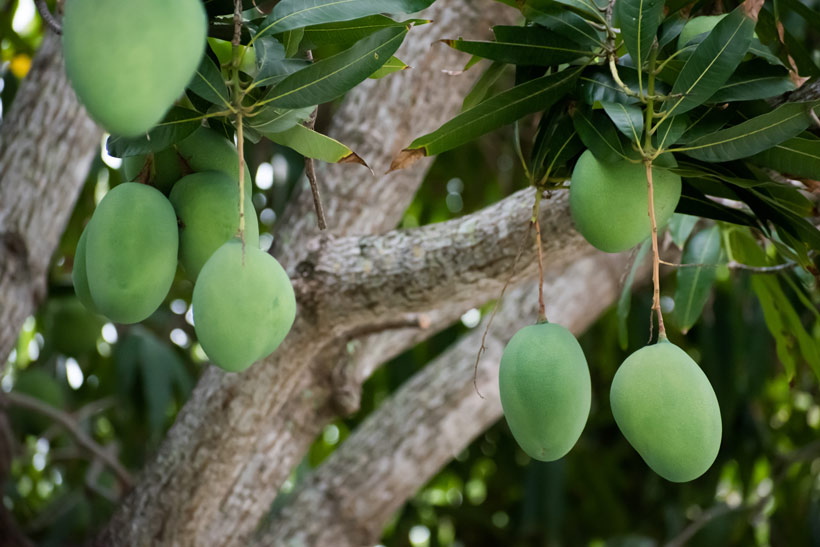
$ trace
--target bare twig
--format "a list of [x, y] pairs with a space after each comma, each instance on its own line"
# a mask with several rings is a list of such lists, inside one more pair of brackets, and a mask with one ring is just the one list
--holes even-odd
[[484, 398], [478, 389], [477, 380], [478, 365], [483, 354], [487, 349], [485, 343], [492, 324], [504, 295], [511, 281], [514, 277], [516, 272], [516, 267], [523, 252], [532, 230], [533, 222], [529, 221], [529, 226], [524, 238], [522, 240], [515, 258], [513, 262], [511, 272], [504, 285], [494, 306], [493, 311], [483, 333], [480, 347], [476, 356], [474, 367], [474, 378], [473, 376], [474, 389], [480, 398]]
[[538, 219], [540, 211], [541, 193], [536, 189], [536, 201], [533, 210], [533, 218], [532, 222], [535, 224], [539, 279], [538, 292], [539, 297], [538, 318], [539, 323], [547, 322], [544, 299], [544, 290], [543, 292], [544, 277], [541, 232], [540, 227], [540, 223]]
[[[310, 185], [317, 217], [318, 226], [321, 231], [327, 229], [327, 224], [318, 184], [316, 179], [314, 162], [313, 158], [305, 157], [305, 173]], [[304, 125], [311, 130], [314, 129], [319, 107], [316, 107], [309, 118]], [[308, 60], [313, 61], [312, 53], [309, 49], [306, 53]]]
[[35, 0], [35, 5], [39, 14], [49, 29], [57, 35], [62, 35], [62, 28], [61, 24], [51, 12], [48, 7], [46, 0]]
[[234, 0], [234, 12], [233, 16], [234, 28], [234, 33], [232, 41], [232, 62], [233, 97], [234, 107], [236, 111], [238, 166], [239, 194], [239, 233], [241, 244], [243, 265], [245, 256], [245, 186], [244, 173], [245, 169], [244, 146], [244, 134], [241, 84], [239, 77], [239, 71], [242, 60], [240, 52], [242, 23], [242, 0]]
[[652, 160], [646, 160], [645, 163], [648, 188], [648, 206], [652, 232], [651, 231], [653, 256], [653, 300], [652, 309], [657, 316], [658, 322], [658, 340], [666, 338], [666, 333], [660, 303], [660, 283], [659, 264], [660, 262], [658, 244], [658, 233], [654, 203], [654, 189], [652, 167]]
[[2, 399], [5, 404], [15, 406], [29, 410], [45, 416], [63, 426], [79, 445], [114, 471], [122, 485], [126, 488], [130, 488], [134, 483], [132, 476], [106, 448], [99, 444], [83, 431], [72, 417], [65, 413], [32, 397], [19, 393], [12, 392], [3, 394]]
[[660, 264], [672, 267], [679, 268], [697, 267], [700, 268], [716, 268], [721, 266], [725, 266], [731, 270], [742, 270], [757, 273], [775, 273], [795, 267], [796, 263], [790, 261], [780, 264], [769, 266], [754, 266], [743, 264], [733, 260], [725, 264], [715, 263], [675, 263], [659, 260]]

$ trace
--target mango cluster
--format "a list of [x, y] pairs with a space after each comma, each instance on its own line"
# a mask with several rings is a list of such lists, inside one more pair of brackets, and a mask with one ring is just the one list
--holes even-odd
[[[613, 380], [610, 395], [611, 408], [616, 422], [628, 441], [656, 473], [673, 483], [690, 481], [705, 473], [716, 459], [721, 442], [722, 426], [719, 404], [707, 377], [686, 352], [663, 337], [656, 344], [642, 348], [629, 356], [619, 368]], [[519, 329], [505, 348], [499, 370], [499, 387], [501, 403], [508, 426], [520, 447], [532, 458], [541, 461], [554, 461], [566, 455], [578, 441], [588, 419], [591, 403], [591, 383], [588, 365], [581, 347], [575, 338], [566, 328], [556, 324], [540, 323]]]
[[[164, 301], [174, 280], [178, 264], [195, 284], [193, 296], [194, 327], [203, 350], [215, 364], [229, 371], [240, 371], [273, 352], [286, 336], [295, 318], [295, 296], [287, 274], [273, 257], [259, 248], [258, 223], [249, 192], [241, 197], [237, 179], [239, 161], [236, 150], [227, 139], [203, 126], [182, 142], [158, 153], [129, 159], [123, 164], [126, 177], [141, 180], [120, 184], [109, 191], [99, 204], [80, 238], [74, 261], [73, 279], [77, 296], [89, 308], [119, 323], [136, 323], [149, 317]], [[239, 239], [239, 199], [244, 199], [246, 224], [244, 246]]]
[[194, 75], [205, 51], [207, 35], [207, 14], [200, 0], [67, 0], [62, 25], [62, 41], [66, 72], [74, 90], [92, 118], [110, 133], [126, 137], [135, 137], [145, 133], [159, 122], [184, 91]]

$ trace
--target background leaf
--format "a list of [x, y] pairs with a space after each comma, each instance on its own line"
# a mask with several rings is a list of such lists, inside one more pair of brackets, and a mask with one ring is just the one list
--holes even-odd
[[820, 139], [800, 136], [785, 141], [749, 158], [749, 161], [757, 165], [773, 169], [784, 174], [816, 180], [820, 178]]
[[621, 36], [628, 51], [638, 68], [646, 61], [655, 38], [663, 16], [664, 0], [617, 0], [615, 6], [620, 22]]
[[[674, 297], [675, 307], [675, 314], [682, 332], [686, 333], [696, 322], [700, 316], [713, 287], [717, 272], [716, 267], [680, 267], [677, 271], [677, 284]], [[721, 254], [721, 235], [718, 225], [696, 233], [687, 243], [684, 249], [681, 261], [684, 264], [717, 264]]]
[[631, 309], [632, 288], [636, 274], [643, 264], [651, 245], [651, 240], [647, 239], [642, 243], [626, 278], [617, 305], [618, 331], [618, 336], [619, 344], [622, 350], [626, 350], [629, 343], [627, 321]]
[[601, 104], [604, 110], [619, 131], [634, 142], [638, 142], [643, 134], [644, 124], [643, 110], [639, 107], [634, 105], [625, 105], [621, 103], [603, 102]]
[[192, 80], [188, 85], [188, 89], [200, 97], [216, 105], [227, 106], [230, 102], [230, 96], [221, 71], [214, 62], [208, 55], [204, 55], [199, 67]]
[[617, 129], [604, 113], [592, 110], [587, 107], [578, 107], [572, 114], [572, 118], [576, 131], [586, 147], [590, 149], [598, 160], [605, 162], [612, 162], [626, 157]]
[[348, 147], [336, 140], [301, 125], [297, 125], [285, 132], [275, 133], [263, 132], [262, 134], [277, 144], [288, 147], [307, 157], [331, 163], [358, 163], [366, 166], [363, 160]]
[[186, 138], [201, 126], [203, 117], [200, 113], [179, 107], [175, 107], [170, 110], [161, 123], [154, 127], [146, 136], [130, 138], [112, 136], [108, 139], [106, 147], [110, 155], [121, 158], [160, 151]]

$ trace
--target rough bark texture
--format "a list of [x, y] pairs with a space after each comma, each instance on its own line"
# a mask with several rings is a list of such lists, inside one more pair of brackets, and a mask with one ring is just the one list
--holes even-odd
[[84, 109], [77, 101], [64, 74], [59, 38], [48, 32], [34, 60], [30, 71], [18, 91], [11, 109], [0, 127], [0, 293], [2, 300], [0, 307], [0, 363], [4, 363], [17, 339], [19, 329], [26, 317], [32, 314], [45, 296], [47, 271], [52, 256], [86, 176], [90, 159], [96, 150], [102, 133], [88, 117]]
[[[278, 515], [266, 526], [253, 545], [300, 547], [320, 546], [355, 547], [376, 544], [386, 522], [398, 508], [442, 466], [449, 461], [475, 437], [502, 415], [497, 388], [497, 373], [503, 347], [516, 330], [533, 322], [537, 312], [537, 291], [531, 283], [512, 292], [502, 303], [486, 341], [487, 348], [478, 370], [477, 383], [483, 399], [475, 392], [472, 379], [475, 358], [487, 320], [428, 365], [374, 412], [291, 498]], [[584, 331], [618, 296], [621, 279], [628, 257], [597, 254], [572, 263], [562, 274], [552, 278], [545, 286], [550, 318], [577, 333]]]
[[[317, 324], [310, 302], [302, 301], [297, 322], [288, 338], [273, 357], [240, 375], [226, 374], [214, 368], [207, 370], [175, 423], [154, 462], [147, 467], [137, 488], [132, 492], [98, 540], [99, 545], [243, 545], [273, 501], [279, 487], [325, 423], [335, 415], [327, 369], [319, 373], [316, 358], [329, 358], [335, 362], [344, 344], [334, 339], [336, 333]], [[365, 83], [352, 92], [344, 107], [336, 115], [330, 132], [369, 160], [378, 172], [383, 172], [391, 156], [414, 135], [433, 129], [456, 112], [470, 83], [466, 77], [451, 78], [440, 71], [463, 62], [462, 56], [429, 46], [443, 33], [473, 33], [509, 16], [513, 10], [490, 2], [467, 3], [454, 0], [439, 2], [423, 15], [438, 22], [415, 30], [398, 55], [415, 68], [386, 79]], [[375, 179], [354, 166], [334, 166], [318, 171], [329, 224], [334, 234], [371, 233], [393, 228], [421, 182], [423, 166]], [[290, 272], [307, 252], [307, 244], [316, 233], [310, 192], [301, 192], [277, 232], [277, 255]]]

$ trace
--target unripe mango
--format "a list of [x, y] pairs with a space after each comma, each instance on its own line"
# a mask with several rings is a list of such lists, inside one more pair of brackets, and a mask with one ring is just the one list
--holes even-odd
[[75, 253], [72, 271], [72, 279], [76, 295], [86, 308], [94, 312], [98, 312], [97, 308], [93, 301], [88, 284], [86, 265], [86, 255], [87, 235], [89, 231], [90, 221], [81, 234]]
[[244, 370], [256, 361], [267, 356], [277, 348], [289, 331], [295, 319], [296, 304], [294, 292], [287, 273], [272, 256], [256, 247], [246, 246], [243, 260], [241, 242], [232, 240], [219, 248], [204, 265], [195, 284], [192, 301], [195, 329], [200, 344], [213, 363], [228, 371], [237, 372]]
[[[187, 174], [208, 171], [218, 171], [229, 175], [236, 185], [238, 182], [238, 155], [236, 147], [222, 135], [202, 126], [189, 136], [173, 146], [154, 154], [153, 167], [146, 182], [167, 193], [176, 182]], [[127, 180], [136, 180], [148, 160], [146, 154], [124, 158], [123, 165], [123, 172]], [[246, 162], [245, 166], [244, 183], [246, 193], [250, 196], [252, 189], [252, 179]]]
[[[238, 235], [239, 225], [239, 188], [232, 178], [226, 174], [214, 171], [209, 171], [186, 176], [175, 185], [169, 197], [179, 220], [179, 256], [181, 264], [192, 279], [195, 281], [201, 269], [214, 252], [225, 243]], [[247, 247], [259, 247], [258, 223], [255, 211], [250, 197], [246, 195], [244, 207], [245, 220], [245, 239]]]
[[577, 339], [565, 328], [557, 324], [543, 323], [525, 327], [516, 333], [505, 348], [500, 365], [499, 378], [500, 397], [505, 417], [514, 437], [523, 450], [533, 458], [542, 461], [552, 461], [563, 457], [577, 442], [589, 416], [591, 401], [591, 382], [587, 362]]
[[135, 323], [147, 318], [159, 307], [169, 290], [174, 278], [177, 262], [178, 240], [177, 218], [169, 201], [157, 190], [149, 186], [135, 183], [124, 183], [109, 191], [94, 212], [88, 231], [86, 247], [86, 268], [89, 290], [97, 309], [113, 321], [121, 323]]
[[[641, 163], [634, 163], [624, 160], [611, 163], [600, 162], [588, 149], [580, 157], [573, 171], [570, 192], [570, 207], [575, 226], [588, 242], [602, 251], [616, 253], [629, 249], [651, 235], [651, 224], [648, 212], [648, 188], [645, 166]], [[669, 221], [680, 199], [681, 191], [681, 177], [666, 168], [674, 166], [674, 160], [669, 156], [661, 156], [652, 167], [656, 223], [659, 229]]]
[[207, 34], [207, 16], [200, 0], [67, 0], [62, 25], [66, 73], [78, 97], [93, 118], [111, 133], [128, 137], [134, 137], [146, 132], [159, 122], [184, 90], [194, 75], [204, 52]]
[[656, 473], [673, 483], [691, 481], [706, 472], [715, 460], [720, 446], [722, 430], [720, 410], [716, 396], [705, 374], [686, 352], [664, 339], [653, 345], [642, 348], [628, 357], [617, 371], [611, 386], [610, 403], [615, 420], [629, 442]]

